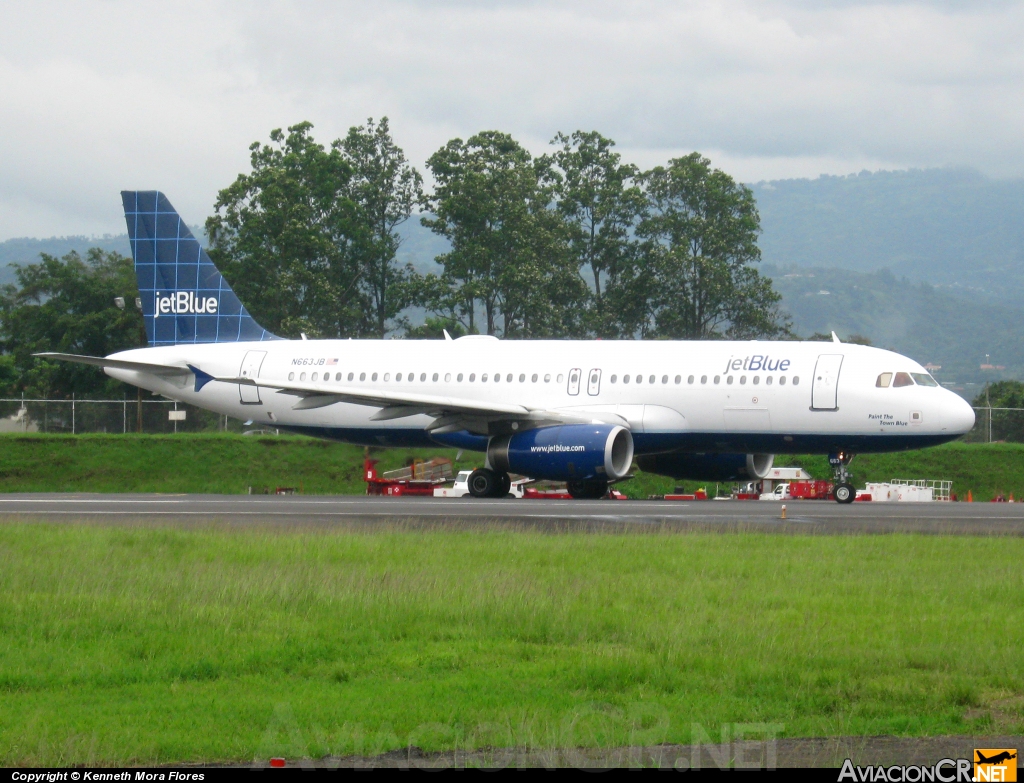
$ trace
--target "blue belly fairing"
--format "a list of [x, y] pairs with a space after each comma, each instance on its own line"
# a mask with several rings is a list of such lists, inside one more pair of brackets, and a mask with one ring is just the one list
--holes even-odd
[[[955, 440], [961, 436], [952, 434], [902, 435], [827, 434], [791, 435], [764, 433], [669, 432], [665, 433], [633, 433], [634, 447], [637, 455], [682, 451], [700, 453], [826, 454], [842, 451], [853, 453], [878, 453], [922, 449]], [[432, 435], [420, 428], [347, 428], [280, 426], [284, 430], [305, 435], [366, 446], [387, 447], [444, 447], [483, 452], [487, 446], [488, 437], [465, 432]]]

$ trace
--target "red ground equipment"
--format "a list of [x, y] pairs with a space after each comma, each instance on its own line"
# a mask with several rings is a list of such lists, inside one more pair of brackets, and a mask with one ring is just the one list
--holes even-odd
[[364, 479], [367, 484], [366, 494], [373, 496], [433, 496], [434, 487], [451, 480], [454, 474], [451, 461], [444, 458], [435, 458], [429, 461], [415, 460], [409, 466], [378, 475], [375, 467], [379, 460], [367, 458], [364, 461]]
[[789, 493], [793, 499], [811, 499], [826, 500], [831, 498], [834, 487], [833, 482], [822, 480], [809, 480], [807, 481], [791, 481], [789, 487]]

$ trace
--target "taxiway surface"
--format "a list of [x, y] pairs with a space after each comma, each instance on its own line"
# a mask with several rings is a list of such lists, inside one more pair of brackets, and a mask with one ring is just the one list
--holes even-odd
[[787, 519], [781, 519], [781, 503], [760, 501], [617, 501], [436, 499], [411, 497], [194, 495], [119, 494], [22, 494], [0, 495], [0, 519], [8, 521], [73, 521], [116, 524], [202, 524], [206, 523], [314, 525], [399, 523], [412, 526], [461, 525], [510, 525], [543, 529], [606, 530], [610, 528], [665, 526], [682, 529], [733, 530], [742, 529], [786, 533], [878, 533], [907, 532], [978, 535], [1024, 535], [1024, 503], [859, 503], [844, 506], [830, 501], [787, 501]]

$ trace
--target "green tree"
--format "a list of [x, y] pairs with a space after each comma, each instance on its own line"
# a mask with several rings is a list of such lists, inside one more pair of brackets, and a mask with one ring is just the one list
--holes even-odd
[[751, 191], [720, 170], [712, 168], [709, 160], [696, 153], [669, 161], [668, 167], [657, 167], [643, 175], [649, 208], [636, 232], [646, 240], [644, 255], [631, 275], [631, 283], [645, 299], [648, 308], [639, 331], [644, 335], [681, 339], [777, 337], [788, 333], [788, 325], [779, 310], [780, 295], [774, 291], [770, 280], [762, 277], [752, 265], [761, 259], [756, 237], [760, 231], [759, 214]]
[[214, 214], [205, 222], [211, 244], [210, 255], [254, 317], [272, 331], [295, 338], [302, 332], [325, 337], [360, 336], [372, 331], [372, 307], [361, 286], [362, 276], [359, 253], [353, 247], [359, 234], [359, 207], [352, 197], [353, 166], [338, 145], [328, 151], [311, 137], [312, 123], [304, 122], [288, 128], [287, 135], [278, 128], [270, 133], [271, 144], [253, 143], [250, 148], [251, 173], [239, 175], [233, 184], [219, 192]]
[[384, 116], [378, 124], [371, 117], [364, 126], [351, 128], [345, 139], [336, 141], [332, 147], [342, 152], [351, 169], [351, 178], [348, 191], [356, 206], [356, 230], [352, 247], [355, 260], [361, 271], [362, 286], [373, 307], [373, 332], [382, 339], [388, 328], [388, 320], [396, 317], [409, 302], [413, 288], [410, 284], [415, 275], [410, 264], [401, 269], [395, 258], [402, 241], [396, 228], [407, 220], [422, 199], [422, 178], [418, 171], [407, 163], [403, 150], [395, 144], [390, 134], [388, 119]]
[[[144, 345], [144, 333], [141, 315], [134, 305], [138, 292], [132, 260], [116, 253], [92, 248], [84, 259], [74, 251], [59, 259], [42, 253], [40, 263], [15, 267], [16, 283], [4, 286], [0, 292], [0, 348], [4, 354], [0, 376], [4, 383], [3, 394], [61, 398], [72, 395], [97, 396], [123, 393], [124, 385], [92, 366], [44, 361], [31, 355], [38, 352], [53, 351], [101, 356]], [[114, 302], [118, 297], [125, 305], [121, 308]]]
[[566, 221], [572, 257], [580, 272], [590, 274], [593, 295], [593, 305], [590, 326], [593, 332], [602, 337], [630, 336], [636, 328], [636, 318], [628, 304], [632, 291], [624, 291], [622, 273], [631, 268], [635, 260], [637, 248], [633, 233], [646, 204], [643, 192], [635, 182], [640, 172], [634, 165], [621, 163], [621, 156], [613, 150], [614, 142], [596, 132], [575, 131], [570, 137], [559, 132], [551, 143], [560, 147], [550, 158], [559, 171], [557, 186], [558, 209]]
[[564, 220], [551, 206], [554, 200], [552, 172], [546, 160], [535, 161], [509, 134], [486, 130], [465, 141], [454, 138], [427, 161], [436, 184], [433, 195], [423, 203], [433, 215], [422, 218], [422, 223], [451, 242], [451, 250], [437, 259], [445, 269], [439, 277], [430, 276], [421, 284], [422, 302], [433, 312], [445, 318], [458, 320], [471, 333], [478, 331], [477, 309], [483, 314], [482, 331], [507, 337], [532, 337], [575, 334], [583, 330], [581, 316], [586, 290], [571, 264]]

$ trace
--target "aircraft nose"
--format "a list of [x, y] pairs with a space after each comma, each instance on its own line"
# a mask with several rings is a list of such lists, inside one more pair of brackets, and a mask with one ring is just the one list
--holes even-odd
[[974, 410], [968, 402], [954, 393], [949, 392], [949, 398], [945, 406], [944, 417], [944, 423], [947, 431], [965, 434], [973, 429], [976, 419]]

